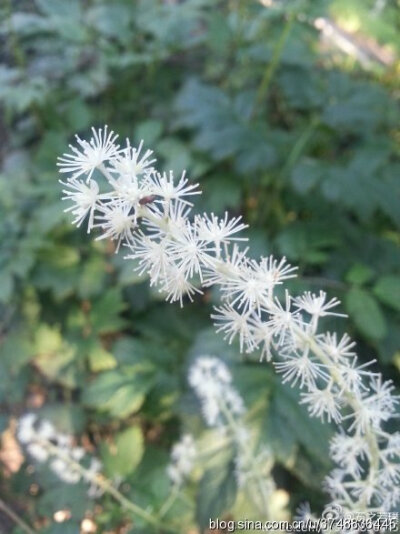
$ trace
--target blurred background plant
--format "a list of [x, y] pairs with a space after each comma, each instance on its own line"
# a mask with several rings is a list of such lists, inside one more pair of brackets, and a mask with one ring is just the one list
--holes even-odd
[[174, 0], [70, 0], [4, 1], [1, 7], [0, 97], [2, 103], [0, 201], [1, 210], [0, 285], [0, 429], [2, 433], [0, 503], [0, 532], [23, 533], [9, 510], [39, 531], [54, 534], [85, 532], [149, 532], [150, 527], [106, 496], [90, 497], [84, 484], [65, 485], [46, 467], [34, 465], [15, 441], [16, 422], [23, 413], [33, 410], [101, 459], [105, 476], [122, 481], [119, 488], [125, 496], [147, 509], [161, 510], [172, 489], [167, 473], [172, 445], [185, 433], [194, 434], [205, 449], [223, 447], [195, 471], [166, 514], [181, 519], [183, 532], [203, 532], [210, 517], [258, 518], [232, 476], [232, 457], [218, 435], [204, 428], [196, 399], [187, 382], [188, 367], [199, 355], [212, 354], [227, 362], [246, 406], [254, 440], [274, 455], [274, 519], [290, 517], [298, 504], [308, 499], [317, 511], [326, 500], [320, 483], [331, 467], [328, 455], [329, 426], [309, 418], [295, 390], [282, 386], [270, 366], [246, 359], [214, 333], [209, 321], [213, 293], [197, 299], [190, 309], [167, 305], [113, 248], [113, 243], [93, 240], [74, 229], [62, 211], [55, 157], [65, 151], [74, 133], [107, 123], [116, 131], [155, 149], [159, 167], [188, 171], [205, 192], [196, 202], [196, 210], [241, 215], [249, 225], [251, 255], [284, 255], [300, 268], [300, 278], [289, 283], [294, 292], [322, 289], [341, 299], [350, 319], [325, 324], [335, 330], [346, 328], [357, 341], [361, 361], [376, 355], [381, 372], [399, 385], [400, 352], [399, 151], [398, 111], [396, 107], [400, 17], [397, 2], [388, 0], [254, 1]]

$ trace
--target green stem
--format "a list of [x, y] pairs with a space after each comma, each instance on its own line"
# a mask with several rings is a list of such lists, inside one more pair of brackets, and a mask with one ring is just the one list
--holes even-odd
[[19, 517], [1, 498], [0, 501], [0, 510], [4, 512], [15, 524], [19, 526], [21, 530], [22, 530], [28, 534], [35, 534], [37, 531], [32, 528]]
[[90, 481], [95, 484], [105, 492], [112, 496], [124, 508], [153, 526], [158, 528], [166, 532], [170, 532], [176, 534], [176, 528], [167, 525], [154, 517], [138, 505], [126, 498], [110, 481], [100, 474], [94, 473], [84, 468], [80, 463], [75, 461], [66, 454], [60, 451], [58, 447], [46, 440], [41, 439], [37, 441], [43, 446], [52, 454], [59, 457], [75, 470], [79, 472], [83, 478]]
[[283, 50], [286, 43], [295, 20], [294, 14], [290, 14], [287, 19], [282, 32], [274, 48], [272, 58], [266, 69], [263, 77], [258, 88], [251, 117], [254, 118], [262, 101], [266, 98], [271, 81], [280, 61]]
[[290, 171], [296, 163], [303, 152], [306, 146], [313, 135], [315, 130], [319, 126], [320, 122], [319, 118], [314, 117], [310, 123], [303, 132], [294, 145], [292, 149], [289, 154], [287, 161], [282, 170], [281, 176], [286, 176]]
[[26, 64], [26, 59], [23, 51], [19, 43], [18, 37], [14, 27], [12, 21], [13, 8], [11, 0], [5, 0], [5, 6], [9, 36], [9, 43], [12, 54], [16, 64], [21, 70], [25, 70]]
[[175, 484], [173, 487], [171, 492], [169, 496], [166, 500], [164, 504], [161, 508], [159, 513], [158, 516], [160, 519], [165, 516], [176, 500], [179, 494], [180, 490], [179, 484]]

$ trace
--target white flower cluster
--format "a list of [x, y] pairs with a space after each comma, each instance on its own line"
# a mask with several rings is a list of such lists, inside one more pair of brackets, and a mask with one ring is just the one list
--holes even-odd
[[[97, 226], [102, 232], [99, 238], [109, 237], [117, 241], [117, 250], [122, 242], [129, 247], [138, 271], [149, 275], [151, 284], [157, 285], [169, 301], [179, 301], [182, 305], [185, 295], [190, 299], [204, 287], [218, 286], [221, 293], [221, 304], [212, 316], [217, 327], [229, 342], [238, 337], [241, 349], [250, 352], [261, 350], [261, 358], [269, 360], [274, 356], [277, 360], [274, 364], [284, 381], [302, 388], [302, 400], [311, 415], [337, 424], [341, 430], [331, 443], [331, 455], [339, 467], [327, 478], [326, 486], [333, 500], [346, 510], [367, 511], [371, 509], [392, 510], [400, 500], [399, 434], [389, 435], [385, 424], [395, 415], [398, 399], [393, 393], [393, 385], [367, 368], [372, 362], [360, 366], [353, 351], [354, 344], [346, 334], [340, 338], [334, 333], [320, 331], [320, 318], [341, 314], [334, 311], [340, 301], [328, 298], [324, 292], [293, 297], [286, 290], [284, 302], [277, 299], [276, 288], [295, 275], [295, 268], [270, 256], [257, 261], [248, 258], [246, 249], [240, 250], [238, 232], [246, 228], [240, 218], [218, 217], [213, 214], [192, 216], [188, 198], [198, 193], [195, 185], [189, 183], [185, 175], [175, 182], [172, 173], [160, 174], [154, 169], [150, 151], [142, 152], [142, 146], [121, 148], [115, 144], [115, 135], [105, 129], [94, 133], [89, 143], [78, 138], [78, 148], [71, 147], [72, 153], [60, 159], [61, 171], [70, 175], [65, 183], [65, 198], [73, 202], [69, 208], [78, 227], [88, 217], [88, 231]], [[219, 419], [211, 404], [204, 409], [211, 424]], [[95, 181], [95, 171], [99, 171], [103, 178]]]
[[208, 356], [204, 356], [197, 359], [195, 363], [190, 368], [188, 377], [189, 383], [199, 398], [202, 404], [202, 412], [206, 423], [210, 426], [225, 426], [227, 415], [234, 418], [243, 414], [245, 410], [243, 400], [233, 387], [231, 374], [225, 364], [217, 358]]
[[[96, 474], [100, 472], [101, 466], [101, 462], [95, 458], [91, 458], [89, 467], [81, 470], [77, 469], [75, 464], [79, 463], [86, 455], [85, 451], [82, 447], [74, 446], [72, 438], [70, 435], [58, 432], [50, 422], [45, 420], [39, 421], [36, 415], [32, 413], [28, 413], [20, 418], [17, 431], [18, 440], [25, 446], [28, 453], [37, 461], [41, 463], [49, 461], [49, 465], [52, 471], [63, 481], [70, 484], [76, 484], [83, 478], [92, 483]], [[93, 496], [96, 495], [96, 488], [92, 485], [89, 490], [89, 495]]]
[[178, 443], [173, 446], [171, 454], [171, 461], [167, 468], [167, 473], [172, 483], [177, 486], [180, 486], [183, 482], [190, 474], [193, 468], [197, 453], [195, 443], [193, 438], [190, 434], [185, 434]]
[[268, 514], [268, 507], [269, 497], [275, 488], [271, 473], [273, 465], [273, 458], [270, 452], [265, 448], [255, 455], [251, 443], [251, 435], [243, 421], [246, 409], [242, 398], [232, 385], [232, 376], [226, 364], [214, 356], [203, 356], [198, 358], [190, 368], [188, 377], [189, 383], [201, 402], [203, 415], [207, 424], [228, 433], [235, 449], [235, 475], [239, 487], [246, 487], [255, 494], [253, 500], [257, 503], [262, 514]]

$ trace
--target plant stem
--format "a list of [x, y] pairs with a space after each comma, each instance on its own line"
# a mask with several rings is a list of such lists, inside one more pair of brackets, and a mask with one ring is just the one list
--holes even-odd
[[254, 118], [262, 101], [265, 99], [273, 76], [279, 64], [283, 50], [293, 25], [295, 18], [293, 14], [290, 14], [287, 19], [282, 32], [274, 48], [271, 60], [266, 69], [263, 77], [258, 88], [252, 113], [250, 118]]
[[282, 169], [281, 176], [286, 176], [290, 171], [298, 160], [307, 144], [313, 135], [315, 130], [318, 126], [320, 122], [319, 117], [314, 117], [298, 139], [290, 152], [286, 163]]
[[174, 503], [179, 494], [180, 488], [178, 484], [175, 484], [173, 487], [171, 492], [169, 496], [166, 500], [164, 504], [161, 508], [159, 513], [158, 516], [160, 519], [164, 516], [166, 515], [166, 514]]
[[1, 498], [0, 501], [0, 510], [4, 512], [7, 516], [25, 532], [28, 534], [35, 534], [37, 531], [32, 528], [25, 522], [19, 517], [16, 514]]
[[41, 439], [40, 444], [44, 446], [50, 453], [60, 458], [81, 474], [83, 478], [95, 484], [121, 504], [122, 507], [131, 512], [153, 526], [158, 528], [166, 532], [170, 532], [176, 534], [176, 529], [169, 526], [154, 517], [149, 513], [138, 505], [128, 499], [107, 479], [102, 475], [93, 473], [71, 458], [68, 455], [61, 452], [58, 447], [46, 440]]

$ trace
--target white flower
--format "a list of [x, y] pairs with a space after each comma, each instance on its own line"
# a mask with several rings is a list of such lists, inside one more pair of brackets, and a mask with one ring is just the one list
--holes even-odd
[[247, 228], [248, 225], [241, 223], [241, 217], [233, 218], [229, 219], [226, 211], [224, 218], [220, 219], [212, 213], [209, 217], [206, 213], [205, 215], [196, 217], [195, 222], [199, 238], [209, 243], [214, 243], [216, 253], [219, 257], [221, 250], [221, 244], [226, 244], [232, 241], [246, 241], [248, 238], [241, 237], [237, 237], [236, 234]]
[[359, 394], [361, 390], [368, 391], [368, 387], [363, 381], [363, 377], [370, 377], [377, 376], [377, 373], [374, 373], [365, 369], [375, 363], [376, 363], [376, 360], [372, 360], [357, 367], [357, 357], [355, 356], [353, 360], [347, 362], [347, 366], [339, 362], [335, 367], [340, 373], [344, 384], [342, 391], [350, 391]]
[[169, 174], [165, 173], [161, 174], [156, 172], [152, 177], [152, 194], [162, 197], [159, 201], [168, 206], [172, 200], [179, 200], [183, 203], [190, 205], [192, 205], [192, 203], [186, 200], [185, 197], [200, 194], [202, 193], [197, 190], [198, 184], [192, 184], [188, 185], [188, 180], [185, 176], [185, 172], [183, 172], [181, 177], [175, 185], [173, 173], [171, 170]]
[[[200, 392], [200, 394], [207, 394], [209, 390], [210, 385], [214, 388], [213, 392], [218, 389], [218, 383], [225, 384], [230, 384], [232, 380], [231, 375], [227, 367], [223, 362], [216, 358], [211, 356], [202, 356], [197, 359], [194, 365], [191, 366], [188, 377], [190, 385]], [[208, 377], [211, 377], [211, 381], [208, 381]]]
[[240, 348], [242, 350], [244, 345], [250, 336], [250, 328], [247, 320], [248, 315], [238, 312], [232, 305], [228, 304], [223, 306], [214, 308], [217, 313], [212, 314], [211, 318], [215, 321], [216, 331], [225, 333], [224, 338], [228, 340], [230, 345], [237, 335], [239, 336]]
[[85, 455], [85, 450], [81, 447], [74, 447], [71, 451], [71, 456], [74, 460], [78, 462], [83, 459], [83, 458]]
[[108, 195], [109, 199], [114, 200], [118, 200], [122, 205], [126, 205], [127, 208], [132, 208], [137, 210], [145, 198], [149, 196], [148, 184], [146, 180], [140, 180], [135, 176], [132, 177], [123, 175], [116, 179], [112, 178], [109, 181], [114, 191]]
[[202, 281], [202, 266], [207, 260], [207, 245], [205, 241], [201, 241], [196, 233], [194, 228], [188, 223], [184, 228], [181, 228], [179, 234], [174, 241], [169, 241], [167, 250], [170, 257], [187, 279], [191, 278], [197, 273]]
[[307, 404], [307, 408], [310, 415], [319, 417], [323, 422], [326, 415], [328, 423], [332, 421], [338, 423], [341, 421], [342, 417], [340, 412], [339, 403], [337, 398], [332, 391], [331, 383], [326, 388], [322, 389], [313, 388], [310, 392], [301, 394], [302, 398], [300, 402], [302, 404]]
[[294, 303], [297, 308], [305, 311], [311, 315], [318, 317], [321, 317], [329, 315], [343, 317], [348, 317], [344, 314], [332, 312], [330, 310], [340, 304], [340, 301], [335, 298], [333, 298], [329, 301], [326, 302], [327, 295], [324, 291], [320, 291], [318, 296], [310, 292], [306, 292], [301, 296], [294, 299]]
[[79, 228], [89, 213], [88, 229], [87, 230], [88, 234], [93, 227], [94, 219], [94, 214], [99, 196], [99, 186], [94, 180], [90, 180], [89, 185], [75, 178], [70, 178], [67, 183], [60, 180], [61, 184], [70, 189], [62, 189], [65, 196], [61, 199], [72, 201], [72, 205], [65, 209], [64, 212], [71, 212], [74, 217], [73, 223]]
[[352, 482], [347, 482], [347, 487], [351, 488], [350, 493], [352, 496], [364, 501], [369, 505], [376, 496], [379, 500], [385, 497], [386, 490], [384, 490], [380, 485], [378, 477], [369, 477], [365, 479], [357, 479]]
[[284, 280], [290, 279], [296, 277], [297, 266], [292, 266], [288, 264], [285, 257], [283, 257], [279, 260], [275, 259], [271, 254], [269, 257], [262, 257], [259, 263], [252, 260], [252, 264], [258, 272], [259, 278], [264, 281], [264, 282], [268, 288], [272, 289], [275, 285], [282, 284]]
[[231, 385], [231, 375], [226, 365], [215, 357], [204, 356], [197, 359], [195, 363], [190, 368], [188, 377], [189, 383], [193, 388], [198, 396], [202, 404], [202, 410], [204, 418], [209, 426], [220, 426], [226, 424], [227, 411], [232, 417], [241, 416], [244, 412], [244, 406], [242, 398]]
[[267, 323], [277, 340], [278, 345], [283, 345], [289, 337], [290, 340], [294, 339], [294, 327], [301, 324], [300, 314], [291, 311], [291, 297], [287, 289], [285, 292], [285, 302], [283, 306], [276, 298], [275, 302], [271, 303], [272, 309], [272, 313], [270, 313], [270, 318]]
[[324, 487], [328, 490], [331, 495], [333, 501], [339, 504], [345, 503], [350, 501], [351, 503], [351, 498], [347, 489], [346, 488], [346, 484], [344, 480], [346, 476], [346, 471], [341, 468], [336, 468], [325, 478], [324, 483]]
[[385, 461], [383, 466], [379, 474], [380, 485], [383, 486], [399, 485], [400, 481], [400, 463], [396, 462], [392, 462], [386, 459], [384, 455]]
[[365, 433], [369, 426], [376, 430], [379, 430], [382, 423], [388, 421], [393, 415], [395, 411], [395, 406], [399, 402], [398, 397], [391, 395], [394, 387], [391, 381], [383, 382], [380, 375], [377, 377], [373, 376], [369, 382], [369, 390], [362, 392], [362, 401], [358, 409], [345, 417], [344, 419], [352, 418], [353, 421], [349, 428], [350, 431], [356, 428]]
[[235, 459], [235, 473], [239, 487], [243, 487], [251, 482], [255, 477], [259, 477], [262, 474], [263, 489], [264, 495], [269, 495], [275, 488], [272, 478], [269, 478], [268, 476], [273, 466], [273, 457], [270, 450], [264, 447], [262, 450], [255, 455], [249, 454], [249, 450], [248, 447], [242, 447]]
[[311, 510], [310, 505], [308, 502], [304, 502], [299, 505], [296, 510], [296, 513], [294, 517], [295, 520], [302, 521], [304, 522], [308, 520], [316, 520], [315, 516], [311, 513]]
[[327, 332], [319, 335], [315, 338], [322, 350], [327, 353], [329, 357], [333, 359], [334, 362], [342, 361], [347, 366], [347, 359], [349, 358], [353, 359], [355, 355], [353, 349], [356, 343], [352, 341], [348, 335], [344, 334], [338, 342], [336, 333]]
[[[348, 436], [335, 438], [331, 445], [331, 456], [340, 468], [332, 472], [325, 483], [332, 499], [347, 510], [391, 509], [400, 498], [400, 491], [395, 486], [399, 479], [399, 438], [386, 433], [385, 423], [394, 417], [398, 398], [393, 395], [393, 385], [367, 368], [372, 362], [359, 365], [354, 350], [355, 343], [345, 334], [340, 339], [336, 333], [320, 333], [320, 319], [326, 315], [343, 316], [333, 310], [340, 302], [334, 298], [329, 301], [324, 291], [315, 294], [308, 292], [295, 298], [286, 289], [284, 303], [279, 302], [276, 287], [294, 276], [296, 268], [271, 256], [256, 260], [248, 258], [248, 249], [241, 250], [235, 242], [242, 239], [238, 233], [246, 227], [240, 218], [218, 217], [213, 214], [191, 217], [189, 197], [200, 193], [195, 185], [189, 183], [184, 174], [175, 182], [172, 172], [160, 174], [153, 167], [152, 152], [129, 146], [122, 150], [114, 144], [115, 138], [105, 130], [95, 134], [89, 143], [78, 138], [78, 148], [72, 148], [72, 155], [65, 155], [59, 162], [61, 172], [73, 173], [64, 185], [64, 198], [73, 203], [68, 209], [78, 226], [87, 219], [89, 230], [95, 226], [103, 229], [102, 238], [109, 237], [129, 246], [131, 253], [127, 257], [136, 260], [138, 273], [150, 275], [150, 281], [166, 294], [166, 300], [183, 302], [185, 296], [192, 300], [195, 293], [201, 293], [201, 287], [219, 286], [222, 303], [213, 314], [217, 329], [230, 343], [238, 336], [241, 351], [261, 350], [261, 359], [271, 360], [272, 352], [280, 358], [276, 368], [286, 381], [303, 389], [301, 402], [306, 404], [309, 414], [341, 424], [342, 420], [350, 420], [349, 425], [340, 427]], [[242, 452], [243, 442], [231, 427], [240, 427], [244, 408], [242, 399], [232, 385], [229, 369], [215, 358], [205, 358], [197, 361], [189, 373], [189, 380], [200, 400], [204, 417], [208, 425], [231, 431], [231, 437]], [[90, 180], [95, 167], [104, 175], [106, 192], [100, 192], [96, 182], [86, 185], [76, 178], [83, 174]], [[18, 432], [29, 446], [35, 443], [27, 439], [36, 433], [35, 420], [28, 421]], [[170, 476], [178, 480], [180, 471], [171, 464]]]
[[18, 427], [17, 432], [17, 436], [19, 440], [22, 444], [26, 444], [30, 442], [34, 439], [36, 435], [36, 431], [34, 426], [37, 420], [37, 415], [30, 413], [28, 413], [20, 418]]
[[27, 452], [36, 460], [41, 463], [50, 460], [49, 467], [60, 479], [67, 483], [72, 484], [78, 483], [84, 473], [84, 477], [91, 481], [94, 468], [96, 472], [100, 469], [101, 463], [96, 459], [92, 457], [90, 469], [81, 472], [74, 463], [79, 463], [85, 455], [85, 450], [81, 447], [74, 447], [72, 436], [57, 432], [53, 424], [46, 420], [38, 421], [36, 415], [32, 414], [26, 414], [20, 418], [17, 434], [18, 438], [26, 447]]
[[48, 421], [45, 420], [40, 423], [37, 433], [40, 438], [49, 441], [55, 438], [57, 434], [53, 424]]
[[316, 388], [317, 379], [321, 379], [326, 382], [329, 380], [330, 375], [326, 370], [324, 365], [313, 360], [308, 353], [310, 351], [304, 351], [303, 354], [294, 353], [290, 356], [286, 356], [284, 361], [280, 362], [274, 362], [274, 365], [278, 372], [283, 373], [283, 383], [290, 382], [293, 387], [300, 381], [300, 388], [306, 386], [310, 389]]
[[52, 470], [60, 479], [69, 484], [74, 484], [78, 483], [81, 478], [81, 476], [79, 472], [71, 467], [64, 459], [60, 458], [55, 458], [50, 462], [50, 466]]
[[342, 432], [333, 437], [330, 444], [330, 453], [332, 458], [336, 462], [349, 473], [358, 478], [364, 470], [362, 466], [363, 461], [369, 457], [369, 450], [368, 443], [365, 437], [361, 435], [347, 435]]
[[192, 302], [195, 294], [202, 294], [202, 291], [189, 281], [185, 272], [175, 266], [170, 266], [166, 271], [162, 280], [162, 286], [160, 290], [166, 293], [166, 300], [170, 302], [179, 301], [181, 308], [183, 305], [183, 299], [186, 295]]
[[63, 157], [59, 157], [57, 165], [60, 167], [60, 173], [73, 173], [73, 179], [83, 174], [87, 174], [87, 181], [91, 179], [94, 170], [100, 166], [105, 161], [109, 160], [117, 155], [120, 146], [114, 144], [118, 136], [112, 131], [108, 132], [107, 124], [103, 129], [96, 130], [92, 127], [93, 136], [89, 142], [81, 139], [76, 135], [76, 140], [80, 148], [69, 145], [73, 154], [64, 154]]
[[33, 442], [28, 444], [26, 448], [28, 453], [35, 459], [40, 462], [45, 462], [49, 457], [49, 453], [45, 447], [39, 443]]
[[136, 226], [136, 214], [131, 212], [131, 207], [120, 203], [109, 203], [99, 208], [102, 214], [97, 216], [97, 220], [103, 221], [94, 225], [96, 227], [101, 227], [105, 233], [95, 239], [99, 240], [109, 238], [117, 241], [116, 253], [118, 252], [121, 242], [125, 239], [129, 241]]
[[227, 277], [225, 281], [221, 284], [221, 289], [225, 295], [226, 298], [230, 300], [231, 304], [239, 309], [243, 309], [244, 311], [256, 309], [259, 311], [262, 305], [266, 300], [268, 287], [264, 280], [263, 280], [258, 276], [258, 272], [251, 268], [250, 262], [242, 271], [239, 275], [231, 278]]
[[191, 435], [185, 434], [180, 441], [173, 446], [171, 454], [171, 462], [167, 468], [167, 473], [173, 484], [180, 485], [184, 480], [189, 475], [193, 468], [197, 453], [195, 443]]
[[141, 275], [148, 273], [151, 280], [151, 285], [157, 284], [165, 275], [168, 269], [172, 267], [172, 263], [167, 252], [167, 242], [164, 240], [158, 241], [147, 236], [141, 232], [136, 233], [136, 234], [128, 245], [132, 253], [126, 256], [127, 259], [132, 259], [139, 260], [136, 268], [134, 269]]
[[142, 174], [149, 173], [154, 171], [153, 163], [155, 163], [156, 159], [150, 159], [153, 153], [153, 150], [146, 150], [142, 155], [141, 153], [143, 146], [143, 142], [142, 140], [137, 148], [131, 146], [129, 141], [127, 138], [127, 147], [121, 150], [111, 161], [110, 172], [115, 173], [124, 178], [135, 179]]

